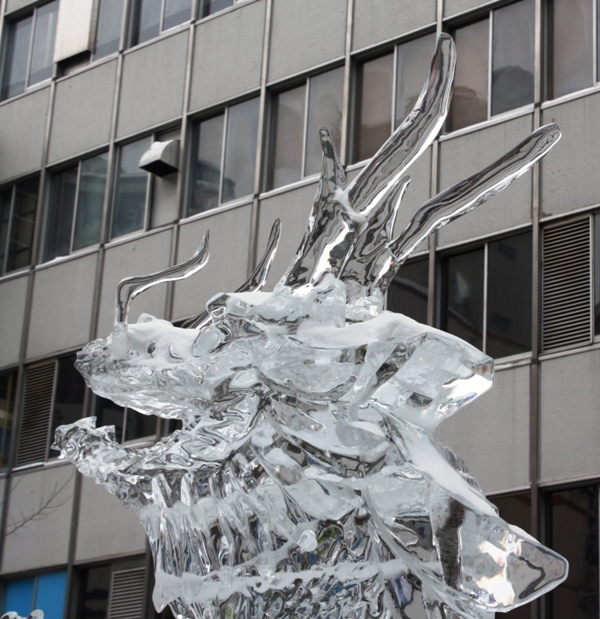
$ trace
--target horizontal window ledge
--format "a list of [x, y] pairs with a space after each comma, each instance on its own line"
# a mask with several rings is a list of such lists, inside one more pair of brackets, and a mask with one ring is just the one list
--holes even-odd
[[316, 174], [304, 178], [298, 181], [264, 192], [259, 195], [259, 199], [264, 200], [287, 192], [292, 191], [298, 188], [317, 183], [319, 181], [320, 175]]
[[252, 196], [246, 196], [246, 197], [223, 204], [215, 208], [191, 215], [181, 219], [179, 223], [180, 225], [184, 225], [194, 221], [210, 217], [214, 215], [245, 206], [251, 205], [253, 200]]
[[586, 97], [600, 92], [600, 83], [593, 86], [561, 96], [561, 97], [543, 102], [541, 106], [542, 111], [561, 105], [565, 103]]

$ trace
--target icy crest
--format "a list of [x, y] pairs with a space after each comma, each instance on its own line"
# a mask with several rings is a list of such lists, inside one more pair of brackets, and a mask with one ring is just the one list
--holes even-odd
[[156, 283], [187, 277], [201, 269], [208, 257], [208, 237], [190, 261], [150, 276], [127, 278], [118, 287], [114, 333], [83, 348], [76, 364], [95, 393], [146, 414], [182, 420], [183, 428], [150, 448], [134, 449], [117, 445], [112, 427], [96, 428], [94, 417], [57, 429], [56, 444], [83, 474], [103, 485], [137, 515], [148, 533], [156, 566], [155, 607], [170, 605], [178, 619], [225, 617], [258, 618], [308, 617], [484, 619], [532, 600], [566, 578], [566, 560], [498, 516], [461, 460], [435, 438], [435, 426], [492, 386], [493, 360], [456, 337], [382, 310], [383, 295], [398, 268], [414, 248], [433, 231], [498, 193], [537, 162], [560, 136], [556, 126], [543, 127], [491, 166], [427, 201], [397, 239], [392, 234], [395, 216], [408, 184], [407, 169], [435, 138], [447, 113], [456, 56], [451, 38], [441, 35], [424, 90], [412, 113], [348, 187], [330, 135], [322, 129], [323, 173], [304, 239], [290, 267], [272, 293], [260, 293], [276, 249], [281, 227], [276, 221], [266, 252], [250, 279], [236, 293], [221, 293], [182, 328], [146, 315], [136, 324], [127, 324], [128, 305], [135, 296]]

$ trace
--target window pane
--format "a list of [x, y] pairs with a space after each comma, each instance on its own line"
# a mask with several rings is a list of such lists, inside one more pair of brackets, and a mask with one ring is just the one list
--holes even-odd
[[104, 154], [85, 160], [81, 162], [80, 179], [73, 244], [74, 251], [100, 242], [103, 207], [107, 176], [108, 154]]
[[594, 282], [595, 326], [595, 333], [596, 335], [600, 334], [600, 214], [594, 216]]
[[110, 400], [97, 396], [95, 398], [94, 414], [97, 418], [97, 427], [100, 427], [114, 425], [115, 429], [115, 438], [116, 442], [120, 443], [123, 437], [124, 415], [124, 408], [119, 406]]
[[191, 16], [191, 0], [166, 0], [163, 26], [163, 30], [166, 30], [190, 20]]
[[35, 582], [35, 577], [28, 578], [8, 581], [5, 583], [4, 598], [4, 612], [13, 611], [20, 615], [27, 617], [33, 609], [33, 601]]
[[58, 13], [59, 0], [55, 0], [37, 9], [35, 17], [35, 27], [29, 76], [29, 85], [31, 85], [52, 77], [55, 36]]
[[387, 310], [401, 313], [423, 324], [427, 324], [428, 283], [429, 260], [426, 258], [409, 262], [402, 266], [392, 281], [387, 293]]
[[148, 137], [126, 145], [121, 148], [119, 166], [117, 177], [114, 208], [111, 233], [111, 239], [143, 228], [145, 220], [148, 183], [148, 173], [139, 168], [139, 162], [144, 152], [150, 147], [152, 138]]
[[44, 611], [44, 619], [63, 619], [67, 578], [67, 571], [43, 574], [38, 577], [38, 583], [35, 604], [35, 608]]
[[[75, 369], [74, 364], [76, 357], [74, 354], [60, 359], [58, 363], [58, 376], [56, 387], [52, 419], [51, 439], [50, 442], [52, 444], [55, 431], [58, 426], [73, 423], [82, 417], [85, 391], [85, 382], [81, 374]], [[50, 457], [56, 457], [58, 454], [50, 450]]]
[[202, 17], [206, 17], [231, 6], [234, 4], [234, 0], [204, 0], [203, 5], [202, 13]]
[[126, 413], [127, 417], [126, 422], [125, 441], [129, 441], [155, 435], [156, 433], [157, 418], [152, 415], [145, 415], [129, 408]]
[[132, 22], [132, 39], [131, 44], [136, 45], [144, 42], [156, 37], [160, 34], [160, 24], [162, 5], [162, 0], [138, 0], [134, 10]]
[[94, 60], [98, 59], [118, 51], [120, 40], [123, 9], [123, 0], [101, 0], [99, 7], [95, 46], [93, 57]]
[[0, 467], [5, 467], [8, 465], [15, 407], [15, 399], [17, 376], [17, 372], [11, 372], [0, 375]]
[[551, 547], [569, 561], [570, 566], [568, 579], [551, 593], [551, 619], [586, 619], [598, 617], [599, 608], [598, 595], [598, 487], [592, 486], [583, 488], [553, 493], [551, 497]]
[[23, 92], [25, 88], [31, 40], [33, 17], [30, 16], [26, 18], [9, 25], [3, 81], [2, 92], [2, 100], [14, 96]]
[[38, 178], [20, 183], [16, 187], [15, 202], [10, 234], [9, 252], [6, 272], [30, 265], [38, 194], [39, 180]]
[[533, 102], [534, 94], [534, 54], [535, 32], [535, 0], [523, 0], [493, 12], [492, 87], [492, 116]]
[[45, 235], [44, 261], [48, 261], [60, 256], [67, 256], [70, 252], [72, 228], [76, 196], [78, 171], [77, 166], [52, 177], [50, 200], [48, 206]]
[[196, 130], [195, 142], [196, 146], [195, 150], [196, 154], [193, 171], [192, 186], [192, 198], [188, 214], [190, 215], [208, 210], [217, 207], [219, 203], [219, 191], [221, 175], [221, 160], [223, 144], [223, 136], [224, 114], [199, 123]]
[[4, 266], [8, 243], [11, 205], [12, 201], [12, 190], [8, 190], [0, 194], [0, 275], [3, 274]]
[[306, 84], [291, 90], [281, 93], [275, 97], [273, 106], [274, 114], [272, 151], [269, 189], [301, 180], [304, 136], [304, 124], [306, 97]]
[[229, 107], [227, 117], [227, 133], [225, 150], [222, 195], [222, 202], [245, 196], [253, 193], [255, 172], [258, 130], [259, 98]]
[[483, 348], [483, 308], [484, 274], [484, 248], [448, 258], [445, 265], [445, 279], [444, 302], [442, 306], [442, 329], [465, 340], [479, 349]]
[[396, 94], [395, 127], [399, 126], [413, 109], [424, 85], [430, 66], [436, 43], [435, 34], [431, 34], [400, 45], [398, 46]]
[[78, 617], [80, 619], [98, 619], [107, 617], [111, 572], [110, 564], [102, 567], [92, 568], [84, 571], [81, 578], [81, 584]]
[[488, 243], [487, 341], [486, 346], [486, 353], [495, 358], [531, 351], [531, 311], [532, 289], [532, 239], [531, 232], [522, 234]]
[[331, 132], [335, 145], [339, 150], [341, 143], [341, 135], [343, 100], [343, 91], [344, 69], [340, 68], [310, 78], [308, 116], [306, 141], [305, 176], [320, 172], [322, 165], [322, 151], [319, 136], [319, 127], [325, 127]]
[[454, 36], [457, 53], [457, 61], [454, 85], [454, 92], [449, 114], [449, 130], [453, 131], [487, 119], [488, 90], [489, 26], [489, 20], [486, 19], [456, 30]]
[[359, 67], [358, 78], [358, 100], [357, 121], [355, 141], [355, 161], [361, 161], [372, 157], [390, 135], [392, 126], [393, 54], [388, 54], [374, 60], [364, 63]]
[[550, 77], [551, 87], [551, 98], [555, 98], [593, 85], [593, 0], [553, 0], [550, 4], [551, 42], [551, 73]]

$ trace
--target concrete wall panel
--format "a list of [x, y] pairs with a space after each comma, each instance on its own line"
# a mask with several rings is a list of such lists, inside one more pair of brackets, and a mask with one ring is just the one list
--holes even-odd
[[93, 67], [89, 70], [81, 72], [61, 81], [57, 85], [50, 140], [49, 163], [72, 156], [101, 145], [108, 143], [109, 139], [116, 78], [116, 60]]
[[294, 0], [277, 0], [273, 7], [273, 24], [269, 70], [269, 81], [273, 81], [320, 64], [344, 55], [346, 22], [346, 0], [305, 0], [301, 2]]
[[541, 408], [542, 412], [540, 424], [541, 448], [541, 479], [545, 482], [557, 482], [585, 477], [600, 475], [600, 453], [598, 446], [600, 439], [600, 417], [598, 413], [598, 403], [600, 399], [600, 350], [594, 350], [543, 361], [541, 367]]
[[158, 40], [154, 43], [128, 53], [124, 59], [122, 86], [119, 109], [118, 132], [119, 137], [136, 133], [155, 125], [180, 117], [183, 109], [183, 98], [188, 39], [188, 32], [184, 32]]
[[[137, 238], [129, 242], [106, 249], [97, 335], [101, 337], [106, 337], [112, 329], [114, 316], [114, 301], [118, 284], [124, 277], [149, 274], [169, 267], [172, 231], [168, 230], [160, 233]], [[167, 289], [167, 284], [161, 284], [149, 289], [133, 301], [129, 316], [129, 322], [135, 323], [141, 313], [147, 313], [159, 318], [164, 318]]]
[[231, 292], [240, 286], [247, 278], [247, 266], [251, 232], [251, 205], [246, 205], [188, 223], [181, 227], [178, 254], [178, 263], [189, 259], [197, 249], [205, 232], [210, 229], [210, 258], [203, 270], [191, 278], [175, 284], [175, 291], [173, 317], [177, 319], [197, 314], [203, 311], [208, 300], [220, 292]]
[[305, 231], [309, 215], [317, 188], [316, 182], [271, 197], [261, 201], [258, 237], [258, 256], [263, 251], [266, 245], [274, 220], [280, 217], [282, 225], [282, 235], [277, 253], [264, 290], [271, 291], [287, 269], [301, 242]]
[[401, 35], [407, 32], [435, 23], [436, 15], [436, 0], [422, 0], [418, 2], [411, 0], [355, 0], [354, 9], [352, 50], [358, 50]]
[[194, 55], [190, 108], [194, 111], [231, 98], [260, 87], [266, 2], [253, 2], [217, 17], [200, 23], [197, 28]]
[[0, 182], [38, 170], [41, 166], [50, 88], [44, 88], [27, 95], [0, 105]]
[[[528, 136], [532, 130], [532, 117], [528, 115], [499, 125], [495, 125], [445, 141], [441, 144], [440, 165], [440, 190], [445, 189], [471, 175], [476, 173], [499, 158]], [[442, 228], [439, 233], [439, 245], [441, 246], [500, 231], [531, 221], [531, 195], [532, 189], [531, 172], [528, 172], [500, 194], [494, 197], [468, 214]]]
[[441, 424], [438, 431], [439, 437], [454, 450], [456, 454], [465, 461], [486, 493], [498, 493], [529, 485], [529, 432], [530, 368], [526, 366], [496, 372], [494, 384], [491, 390]]
[[571, 210], [600, 203], [600, 179], [597, 168], [597, 162], [600, 157], [600, 146], [595, 129], [600, 111], [600, 94], [594, 94], [544, 110], [543, 115], [543, 123], [556, 122], [562, 131], [562, 138], [553, 150], [542, 160], [542, 186], [541, 197], [543, 215], [567, 213]]
[[102, 558], [139, 553], [145, 552], [146, 537], [145, 533], [137, 517], [124, 506], [119, 500], [93, 481], [84, 477], [82, 481], [81, 497], [79, 509], [79, 523], [76, 542], [76, 561], [95, 561]]
[[4, 550], [2, 568], [3, 573], [31, 570], [37, 571], [47, 567], [63, 565], [67, 563], [74, 487], [76, 471], [72, 466], [57, 466], [15, 476], [11, 479], [12, 489], [9, 497], [8, 530], [23, 522], [22, 526], [4, 538]]
[[75, 346], [85, 344], [89, 340], [90, 318], [92, 310], [93, 295], [97, 262], [97, 254], [92, 254], [77, 259], [69, 260], [51, 267], [42, 269], [36, 273], [34, 287], [31, 318], [27, 352], [27, 357], [37, 357]]
[[448, 17], [460, 13], [491, 3], [490, 0], [444, 0], [444, 17]]
[[18, 363], [19, 359], [22, 332], [28, 281], [26, 276], [0, 283], [0, 367]]

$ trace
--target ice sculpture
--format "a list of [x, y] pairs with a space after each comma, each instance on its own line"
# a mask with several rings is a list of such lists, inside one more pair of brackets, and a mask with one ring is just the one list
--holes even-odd
[[556, 125], [544, 126], [491, 166], [428, 200], [397, 239], [392, 237], [395, 216], [409, 181], [406, 170], [437, 136], [447, 112], [455, 61], [453, 41], [441, 35], [424, 89], [413, 111], [348, 188], [329, 133], [320, 130], [325, 164], [304, 239], [289, 268], [272, 293], [261, 293], [278, 241], [281, 226], [276, 221], [265, 255], [248, 281], [234, 293], [220, 293], [182, 328], [144, 314], [136, 324], [126, 322], [131, 299], [156, 283], [189, 277], [208, 260], [208, 235], [190, 261], [151, 276], [127, 278], [118, 286], [114, 332], [105, 339], [93, 341], [78, 355], [77, 366], [95, 393], [146, 414], [182, 420], [183, 428], [150, 448], [134, 450], [115, 443], [113, 427], [96, 428], [94, 417], [57, 429], [56, 446], [87, 476], [102, 484], [140, 518], [150, 540], [156, 567], [155, 605], [159, 610], [170, 604], [177, 618], [372, 618], [483, 619], [525, 603], [560, 583], [567, 575], [565, 560], [498, 516], [461, 460], [435, 438], [435, 426], [492, 386], [493, 360], [456, 337], [382, 309], [383, 295], [397, 269], [415, 247], [433, 231], [492, 197], [533, 166], [560, 137]]
[[20, 616], [15, 612], [8, 612], [2, 615], [0, 619], [44, 619], [44, 615], [43, 611], [39, 610], [33, 610], [30, 615], [26, 618]]

